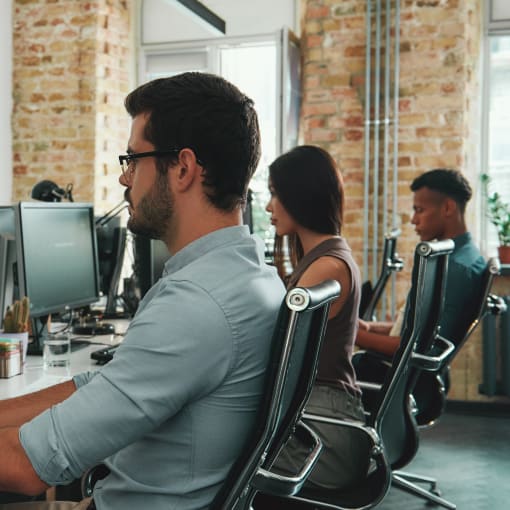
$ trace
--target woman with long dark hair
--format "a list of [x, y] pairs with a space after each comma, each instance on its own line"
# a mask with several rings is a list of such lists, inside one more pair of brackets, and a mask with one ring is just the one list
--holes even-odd
[[[271, 215], [271, 222], [275, 229], [274, 263], [288, 288], [296, 286], [310, 286], [328, 279], [337, 280], [341, 286], [341, 295], [331, 306], [315, 384], [306, 407], [308, 412], [336, 418], [365, 421], [360, 392], [351, 361], [356, 332], [360, 295], [360, 273], [346, 240], [341, 237], [344, 200], [342, 176], [330, 154], [317, 146], [299, 146], [277, 158], [269, 167], [269, 188], [271, 196], [266, 208]], [[318, 462], [307, 482], [311, 486], [342, 488], [367, 473], [367, 443], [356, 430], [309, 422], [321, 437], [324, 447]], [[305, 451], [294, 438], [289, 441], [274, 466], [282, 471], [295, 473]]]

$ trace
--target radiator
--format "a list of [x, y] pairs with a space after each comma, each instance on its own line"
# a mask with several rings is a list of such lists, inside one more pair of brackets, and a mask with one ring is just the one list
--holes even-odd
[[510, 296], [504, 296], [503, 298], [507, 306], [507, 311], [498, 316], [490, 314], [485, 316], [483, 320], [482, 332], [483, 350], [483, 381], [480, 387], [480, 392], [488, 396], [501, 395], [510, 396]]

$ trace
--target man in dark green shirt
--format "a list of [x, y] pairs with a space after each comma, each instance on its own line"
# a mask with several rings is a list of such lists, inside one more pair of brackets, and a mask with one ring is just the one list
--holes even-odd
[[[421, 241], [453, 239], [455, 247], [449, 259], [444, 308], [440, 321], [441, 335], [457, 344], [461, 342], [475, 313], [482, 282], [482, 276], [486, 263], [472, 240], [471, 235], [467, 230], [465, 219], [465, 208], [472, 195], [472, 190], [467, 180], [459, 171], [448, 169], [434, 169], [419, 176], [412, 183], [414, 213], [411, 221]], [[400, 336], [394, 333], [393, 323], [384, 322], [366, 322], [360, 320], [356, 343], [359, 347], [393, 355], [400, 343]]]

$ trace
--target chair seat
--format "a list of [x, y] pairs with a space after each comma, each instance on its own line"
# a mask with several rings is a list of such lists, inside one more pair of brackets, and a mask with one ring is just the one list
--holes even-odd
[[320, 490], [303, 488], [297, 497], [308, 498], [315, 501], [322, 501], [334, 505], [347, 508], [361, 508], [367, 505], [373, 505], [378, 495], [385, 494], [386, 478], [381, 470], [377, 470], [361, 482], [344, 489], [332, 490]]
[[386, 492], [387, 480], [382, 470], [376, 470], [360, 482], [345, 489], [317, 489], [304, 487], [297, 495], [291, 498], [282, 498], [260, 493], [254, 498], [253, 510], [267, 510], [271, 509], [286, 510], [295, 510], [317, 508], [328, 508], [327, 504], [335, 508], [343, 508], [347, 510], [367, 508], [372, 508], [375, 502], [381, 500]]

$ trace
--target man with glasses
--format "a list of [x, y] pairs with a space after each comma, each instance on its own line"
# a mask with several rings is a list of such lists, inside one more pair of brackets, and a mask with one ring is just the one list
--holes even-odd
[[[66, 504], [57, 508], [138, 509], [197, 509], [209, 506], [252, 430], [261, 394], [273, 327], [285, 290], [275, 271], [264, 263], [264, 243], [250, 235], [241, 218], [249, 181], [259, 161], [259, 128], [252, 101], [231, 84], [215, 75], [189, 73], [156, 80], [136, 88], [124, 101], [133, 122], [126, 155], [119, 157], [122, 169], [120, 179], [129, 207], [128, 226], [132, 232], [163, 240], [171, 253], [162, 277], [145, 296], [113, 360], [96, 373], [81, 374], [70, 381], [26, 397], [0, 402], [1, 450], [0, 489], [36, 495], [49, 486], [68, 483], [96, 464], [103, 461], [110, 473], [95, 486], [93, 500]], [[51, 508], [42, 503], [27, 508]]]

